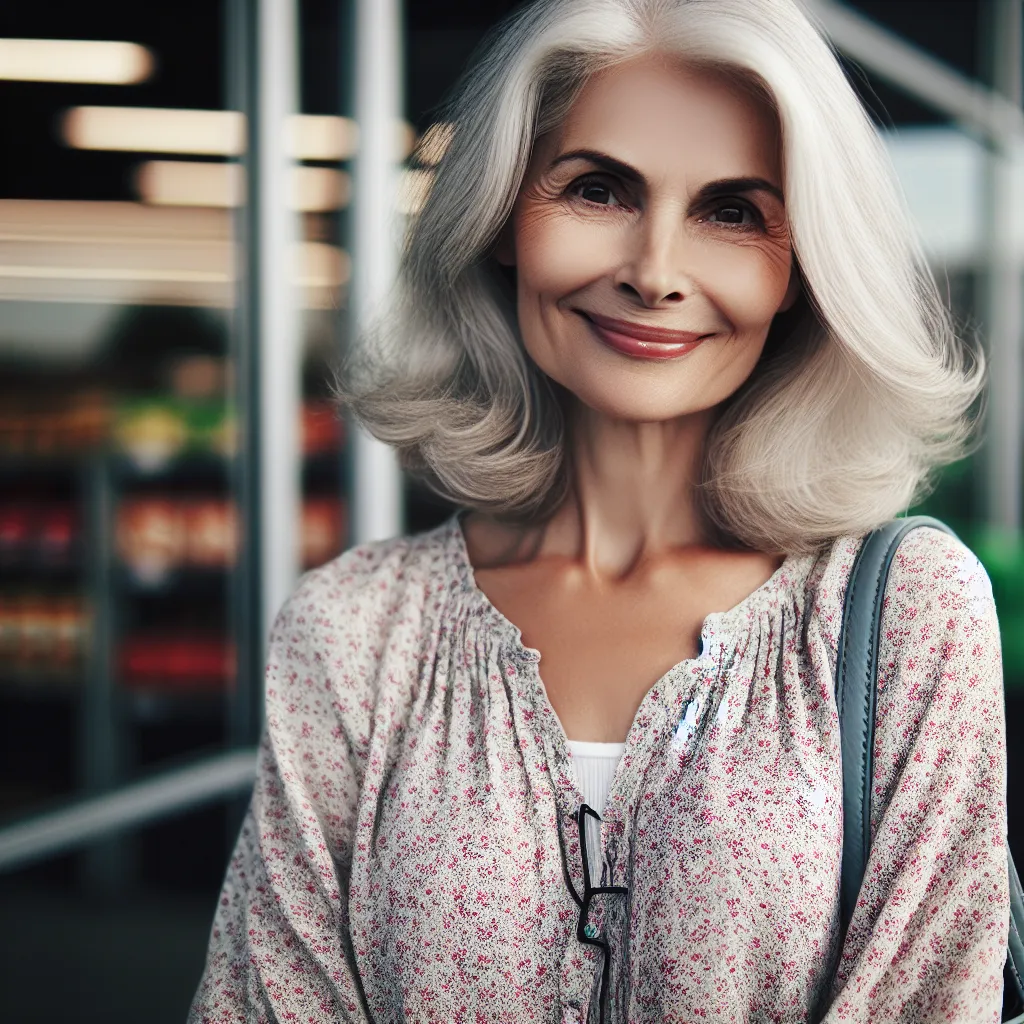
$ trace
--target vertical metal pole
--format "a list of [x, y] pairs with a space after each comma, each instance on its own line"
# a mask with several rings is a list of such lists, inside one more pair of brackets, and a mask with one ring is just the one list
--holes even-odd
[[[989, 343], [990, 381], [986, 457], [986, 519], [990, 527], [1015, 533], [1021, 528], [1022, 479], [1022, 434], [1021, 391], [1024, 384], [1022, 354], [1024, 315], [1022, 296], [1024, 261], [1020, 241], [1014, 237], [1016, 201], [1015, 171], [1022, 167], [1020, 141], [1009, 138], [993, 146], [989, 153], [986, 210], [987, 265], [983, 266], [982, 317]], [[1019, 106], [1022, 98], [1022, 0], [990, 0], [988, 35], [994, 91]]]
[[242, 545], [232, 587], [238, 678], [230, 699], [227, 738], [230, 747], [254, 744], [261, 727], [264, 659], [267, 636], [277, 612], [293, 586], [298, 573], [301, 478], [297, 435], [301, 380], [301, 345], [296, 277], [297, 227], [288, 192], [291, 157], [287, 145], [288, 118], [297, 111], [297, 0], [226, 0], [227, 104], [246, 115], [248, 143], [244, 159], [247, 199], [236, 220], [237, 288], [232, 319], [232, 350], [237, 369], [234, 399], [238, 409], [239, 447], [233, 480], [243, 524]]
[[301, 482], [298, 437], [302, 350], [298, 304], [298, 222], [290, 206], [289, 187], [293, 160], [287, 144], [289, 121], [298, 110], [297, 66], [298, 0], [258, 0], [258, 128], [252, 150], [260, 168], [253, 196], [260, 220], [258, 285], [259, 319], [258, 327], [260, 370], [262, 561], [263, 569], [263, 633], [266, 637], [276, 615], [295, 584], [299, 569]]
[[[359, 128], [359, 147], [354, 163], [352, 241], [353, 275], [349, 306], [352, 332], [358, 331], [382, 306], [393, 283], [398, 259], [399, 231], [396, 208], [398, 127], [402, 111], [402, 24], [400, 0], [356, 0], [354, 41], [355, 83], [355, 118]], [[351, 507], [351, 540], [356, 543], [398, 535], [403, 528], [401, 476], [393, 451], [357, 428], [350, 432], [352, 486]]]
[[[81, 725], [80, 768], [82, 788], [88, 797], [109, 791], [116, 785], [122, 764], [120, 736], [117, 726], [114, 681], [116, 632], [113, 575], [113, 492], [110, 467], [104, 454], [98, 454], [89, 460], [84, 480], [87, 504], [88, 534], [92, 541], [86, 553], [92, 618], [88, 667]], [[82, 863], [83, 882], [86, 888], [106, 895], [122, 889], [128, 880], [129, 857], [124, 837], [96, 844], [85, 851]]]
[[[254, 0], [225, 0], [226, 89], [225, 106], [245, 114], [248, 140], [242, 163], [245, 171], [246, 197], [233, 222], [236, 257], [234, 306], [230, 319], [230, 350], [235, 369], [232, 399], [238, 421], [238, 446], [232, 465], [232, 488], [242, 526], [240, 549], [231, 584], [232, 620], [236, 655], [236, 679], [233, 691], [228, 695], [226, 741], [231, 748], [254, 744], [260, 727], [264, 637], [262, 598], [262, 536], [260, 452], [261, 424], [259, 415], [261, 367], [258, 355], [260, 232], [259, 206], [252, 200], [259, 190], [258, 138], [257, 16]], [[229, 839], [233, 842], [244, 807], [239, 807], [228, 825]]]

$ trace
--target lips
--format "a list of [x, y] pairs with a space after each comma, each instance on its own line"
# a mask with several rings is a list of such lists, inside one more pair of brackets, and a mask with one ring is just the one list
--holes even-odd
[[586, 311], [583, 315], [594, 324], [606, 330], [642, 341], [659, 344], [692, 344], [704, 336], [698, 333], [658, 328], [615, 319]]
[[580, 315], [586, 319], [597, 337], [609, 347], [624, 354], [640, 358], [657, 359], [673, 358], [691, 352], [706, 336], [693, 332], [677, 331], [633, 323], [579, 310]]

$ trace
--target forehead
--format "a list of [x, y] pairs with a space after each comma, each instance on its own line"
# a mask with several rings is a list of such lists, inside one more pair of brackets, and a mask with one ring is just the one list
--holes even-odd
[[672, 167], [708, 177], [756, 175], [780, 184], [779, 135], [776, 115], [767, 102], [723, 71], [694, 67], [663, 56], [641, 57], [597, 73], [589, 79], [551, 140], [560, 152], [583, 147], [600, 150], [636, 166], [642, 173], [654, 173]]

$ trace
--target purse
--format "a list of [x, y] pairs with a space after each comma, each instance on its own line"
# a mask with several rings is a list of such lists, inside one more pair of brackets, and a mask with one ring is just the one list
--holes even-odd
[[[913, 516], [895, 520], [869, 534], [857, 554], [847, 589], [838, 645], [836, 694], [840, 723], [843, 782], [843, 843], [841, 867], [841, 936], [845, 936], [859, 894], [870, 847], [870, 804], [879, 638], [886, 581], [897, 546], [909, 531], [925, 525], [956, 536], [943, 522], [928, 516]], [[1021, 975], [1024, 965], [1024, 894], [1007, 845], [1011, 913], [1004, 978], [1002, 1021], [1024, 1024], [1024, 986]]]

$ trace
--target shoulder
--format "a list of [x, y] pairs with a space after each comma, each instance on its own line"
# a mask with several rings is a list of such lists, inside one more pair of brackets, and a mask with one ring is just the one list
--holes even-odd
[[895, 554], [885, 589], [878, 653], [876, 773], [894, 778], [913, 747], [929, 764], [939, 757], [968, 758], [995, 755], [1002, 746], [1003, 714], [1003, 681], [999, 627], [989, 577], [977, 556], [960, 540], [932, 527], [920, 527], [905, 535]]
[[907, 532], [896, 550], [885, 589], [883, 617], [920, 620], [950, 628], [958, 621], [966, 623], [976, 616], [986, 617], [995, 613], [991, 581], [977, 556], [958, 538], [932, 527], [923, 526]]
[[417, 687], [421, 666], [445, 621], [452, 591], [460, 585], [457, 561], [453, 559], [450, 523], [430, 532], [357, 545], [327, 564], [305, 574], [275, 620], [267, 655], [265, 689], [266, 728], [271, 745], [279, 757], [300, 751], [314, 763], [351, 765], [359, 776], [369, 755], [374, 736], [390, 736], [408, 710]]
[[364, 543], [350, 548], [333, 560], [303, 575], [279, 614], [275, 629], [291, 623], [300, 624], [315, 632], [320, 627], [357, 623], [365, 628], [400, 608], [415, 605], [427, 606], [433, 593], [446, 589], [443, 585], [453, 577], [448, 535], [450, 527], [446, 524], [428, 532]]
[[413, 662], [441, 616], [454, 578], [447, 524], [429, 532], [366, 543], [351, 548], [332, 561], [304, 575], [276, 618], [271, 636], [268, 670], [287, 679], [297, 670], [312, 673], [336, 690], [373, 687], [380, 672], [385, 651]]
[[[919, 646], [940, 630], [965, 637], [973, 636], [991, 649], [993, 634], [998, 648], [998, 627], [990, 579], [978, 558], [961, 540], [933, 527], [920, 526], [904, 535], [893, 557], [883, 598], [882, 645], [889, 657], [920, 659], [925, 654], [942, 653]], [[836, 538], [821, 552], [805, 579], [805, 599], [829, 648], [834, 666], [846, 595], [854, 564], [867, 535], [849, 535]]]
[[990, 579], [978, 557], [959, 539], [934, 528], [921, 527], [907, 533], [896, 550], [885, 588], [879, 646], [879, 708], [893, 708], [894, 701], [908, 707], [926, 702], [950, 702], [957, 706], [1002, 701], [1002, 669], [999, 627]]

